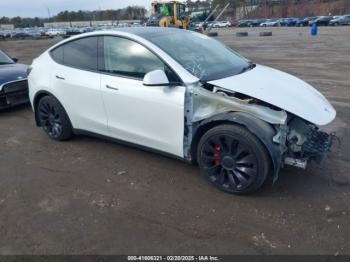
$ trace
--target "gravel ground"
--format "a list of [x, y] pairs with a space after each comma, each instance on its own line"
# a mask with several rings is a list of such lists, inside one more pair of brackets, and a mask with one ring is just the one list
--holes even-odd
[[[271, 66], [295, 75], [311, 83], [327, 97], [337, 110], [337, 119], [325, 129], [335, 131], [342, 140], [341, 147], [332, 152], [320, 167], [311, 163], [306, 170], [284, 168], [276, 185], [267, 185], [256, 194], [246, 197], [235, 196], [218, 191], [201, 177], [197, 168], [173, 159], [118, 144], [83, 136], [62, 143], [50, 141], [43, 132], [35, 126], [33, 115], [28, 105], [0, 112], [0, 254], [201, 254], [350, 254], [350, 180], [348, 171], [350, 167], [350, 145], [349, 132], [350, 110], [350, 27], [320, 28], [318, 38], [309, 37], [309, 28], [233, 29], [220, 30], [218, 39], [255, 62]], [[44, 50], [59, 40], [12, 41], [0, 42], [0, 48], [19, 58], [20, 62], [28, 63]], [[273, 37], [259, 37], [258, 33], [264, 30], [273, 31]], [[249, 37], [235, 37], [237, 31], [249, 31]]]

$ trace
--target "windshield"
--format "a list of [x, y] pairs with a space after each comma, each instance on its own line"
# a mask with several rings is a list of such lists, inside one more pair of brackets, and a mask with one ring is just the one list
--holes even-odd
[[249, 61], [219, 42], [206, 36], [195, 32], [171, 30], [171, 32], [166, 32], [164, 31], [160, 34], [153, 34], [146, 38], [159, 47], [167, 53], [187, 70], [202, 81], [214, 80], [227, 77], [238, 74], [244, 71], [245, 68], [249, 67]]
[[14, 63], [5, 53], [0, 50], [0, 64], [10, 64]]

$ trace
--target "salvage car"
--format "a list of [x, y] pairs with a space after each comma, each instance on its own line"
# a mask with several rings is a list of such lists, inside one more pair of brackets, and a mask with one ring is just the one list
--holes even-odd
[[303, 26], [307, 26], [309, 25], [309, 21], [312, 21], [317, 19], [319, 17], [312, 16], [314, 17], [306, 17], [296, 22], [296, 26], [302, 27]]
[[212, 26], [214, 28], [226, 28], [230, 26], [230, 22], [228, 21], [217, 21], [213, 23]]
[[28, 92], [27, 75], [27, 71], [28, 65], [18, 64], [16, 58], [12, 58], [4, 52], [0, 50], [0, 109], [3, 109], [22, 104], [29, 102]]
[[343, 15], [345, 16], [341, 16], [333, 19], [329, 22], [329, 25], [335, 26], [344, 25], [350, 25], [350, 15]]
[[279, 20], [279, 26], [286, 26], [288, 27], [295, 26], [298, 21], [298, 19], [296, 18], [282, 18], [280, 19]]
[[253, 20], [239, 20], [237, 26], [238, 27], [249, 27]]
[[321, 16], [314, 20], [310, 20], [309, 23], [310, 27], [311, 26], [315, 24], [318, 26], [328, 26], [331, 20], [335, 18], [332, 16]]
[[41, 127], [52, 140], [67, 140], [75, 134], [90, 134], [138, 146], [177, 157], [197, 164], [205, 177], [222, 191], [238, 194], [252, 193], [261, 187], [269, 175], [276, 181], [281, 168], [286, 164], [304, 168], [309, 160], [321, 161], [331, 148], [333, 135], [322, 131], [317, 127], [330, 123], [337, 113], [324, 96], [308, 84], [296, 77], [272, 68], [253, 63], [217, 41], [199, 33], [172, 28], [159, 28], [146, 27], [94, 32], [73, 37], [57, 44], [35, 59], [29, 71], [29, 94], [37, 125]]
[[262, 27], [270, 27], [279, 26], [279, 19], [270, 19], [266, 20], [267, 21], [261, 23], [259, 26]]

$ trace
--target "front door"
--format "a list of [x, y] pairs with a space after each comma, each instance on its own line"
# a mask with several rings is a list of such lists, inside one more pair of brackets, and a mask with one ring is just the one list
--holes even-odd
[[145, 74], [151, 71], [158, 69], [165, 70], [170, 78], [175, 77], [171, 71], [157, 56], [140, 44], [128, 39], [110, 36], [105, 36], [103, 49], [104, 57], [104, 72], [101, 76], [101, 90], [107, 114], [109, 132], [112, 137], [172, 154], [183, 157], [184, 113], [184, 104], [185, 86], [144, 86], [142, 81]]

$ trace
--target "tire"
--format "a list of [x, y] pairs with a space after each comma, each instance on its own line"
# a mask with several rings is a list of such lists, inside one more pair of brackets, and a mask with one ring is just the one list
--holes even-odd
[[247, 37], [248, 36], [248, 32], [236, 32], [236, 36], [239, 37]]
[[209, 32], [208, 31], [207, 36], [212, 37], [217, 37], [218, 36], [218, 32]]
[[57, 99], [52, 96], [46, 96], [41, 98], [38, 104], [36, 112], [40, 125], [48, 136], [53, 140], [62, 141], [69, 139], [73, 136], [72, 126], [68, 116], [63, 107]]
[[268, 32], [261, 32], [260, 31], [259, 36], [263, 37], [266, 36], [272, 36], [272, 31]]
[[270, 159], [268, 153], [263, 145], [258, 138], [257, 138], [245, 128], [237, 125], [221, 125], [208, 130], [201, 138], [197, 147], [197, 161], [202, 174], [214, 185], [221, 190], [229, 193], [238, 194], [249, 194], [254, 192], [262, 186], [270, 170]]

